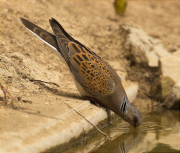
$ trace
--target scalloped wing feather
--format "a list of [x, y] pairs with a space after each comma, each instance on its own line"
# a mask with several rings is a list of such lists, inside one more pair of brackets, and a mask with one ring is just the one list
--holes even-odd
[[69, 50], [69, 55], [68, 53], [70, 60], [70, 69], [72, 73], [75, 77], [76, 81], [84, 88], [84, 90], [92, 95], [97, 96], [110, 94], [112, 92], [115, 82], [114, 84], [113, 78], [109, 70], [109, 66], [98, 56], [95, 53], [88, 49], [81, 46], [80, 45], [73, 42], [71, 42], [68, 44]]

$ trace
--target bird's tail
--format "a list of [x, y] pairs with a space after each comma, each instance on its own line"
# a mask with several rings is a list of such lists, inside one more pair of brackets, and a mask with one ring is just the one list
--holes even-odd
[[56, 39], [58, 46], [59, 51], [61, 55], [64, 59], [69, 67], [70, 63], [70, 61], [69, 60], [71, 56], [71, 49], [69, 49], [69, 46], [68, 46], [70, 42], [74, 42], [79, 45], [85, 48], [86, 48], [85, 46], [76, 40], [67, 33], [61, 25], [62, 24], [60, 24], [53, 18], [49, 20], [50, 24], [56, 38]]
[[20, 18], [20, 21], [24, 24], [27, 29], [39, 38], [47, 44], [56, 50], [58, 50], [58, 47], [56, 39], [54, 35], [48, 32], [34, 24], [27, 20], [22, 18]]

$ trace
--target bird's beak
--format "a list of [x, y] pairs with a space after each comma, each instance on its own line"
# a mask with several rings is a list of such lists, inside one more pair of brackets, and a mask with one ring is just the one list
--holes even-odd
[[132, 125], [136, 128], [136, 124]]

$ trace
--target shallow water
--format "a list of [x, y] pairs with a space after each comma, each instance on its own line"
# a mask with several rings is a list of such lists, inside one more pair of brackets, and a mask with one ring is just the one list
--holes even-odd
[[149, 113], [144, 119], [142, 124], [139, 129], [129, 128], [126, 123], [124, 125], [117, 123], [118, 124], [114, 127], [109, 127], [119, 131], [119, 136], [113, 140], [108, 142], [106, 142], [106, 144], [101, 146], [93, 151], [92, 152], [104, 153], [105, 152], [126, 153], [130, 153], [151, 152], [169, 152], [167, 153], [174, 152], [179, 152], [180, 143], [180, 139], [179, 118], [179, 111], [167, 111], [167, 110], [162, 113]]
[[111, 136], [111, 140], [107, 140], [102, 134], [97, 133], [88, 138], [86, 136], [82, 137], [82, 141], [72, 146], [64, 152], [89, 152], [96, 153], [94, 152], [103, 153], [131, 153], [150, 152], [148, 153], [157, 152], [165, 152], [169, 153], [174, 152], [179, 152], [180, 148], [180, 133], [179, 122], [180, 124], [179, 117], [179, 111], [165, 110], [160, 111], [162, 112], [151, 112], [147, 114], [143, 115], [143, 120], [142, 124], [139, 128], [135, 128], [131, 127], [125, 122], [120, 118], [114, 122], [109, 126], [101, 130], [110, 136]]

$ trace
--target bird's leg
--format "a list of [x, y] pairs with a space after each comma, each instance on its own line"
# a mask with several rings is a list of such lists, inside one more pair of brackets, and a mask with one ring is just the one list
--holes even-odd
[[108, 125], [112, 124], [111, 119], [111, 111], [108, 109], [106, 109], [107, 117], [108, 115], [108, 120], [107, 121]]
[[83, 96], [83, 99], [88, 100], [93, 104], [97, 106], [98, 107], [100, 107], [106, 111], [106, 108], [102, 106], [96, 98], [87, 96]]
[[83, 99], [88, 100], [93, 104], [99, 107], [100, 107], [106, 111], [108, 117], [107, 122], [109, 126], [112, 122], [111, 121], [111, 111], [108, 109], [102, 106], [96, 98], [91, 97], [87, 96], [83, 96]]

